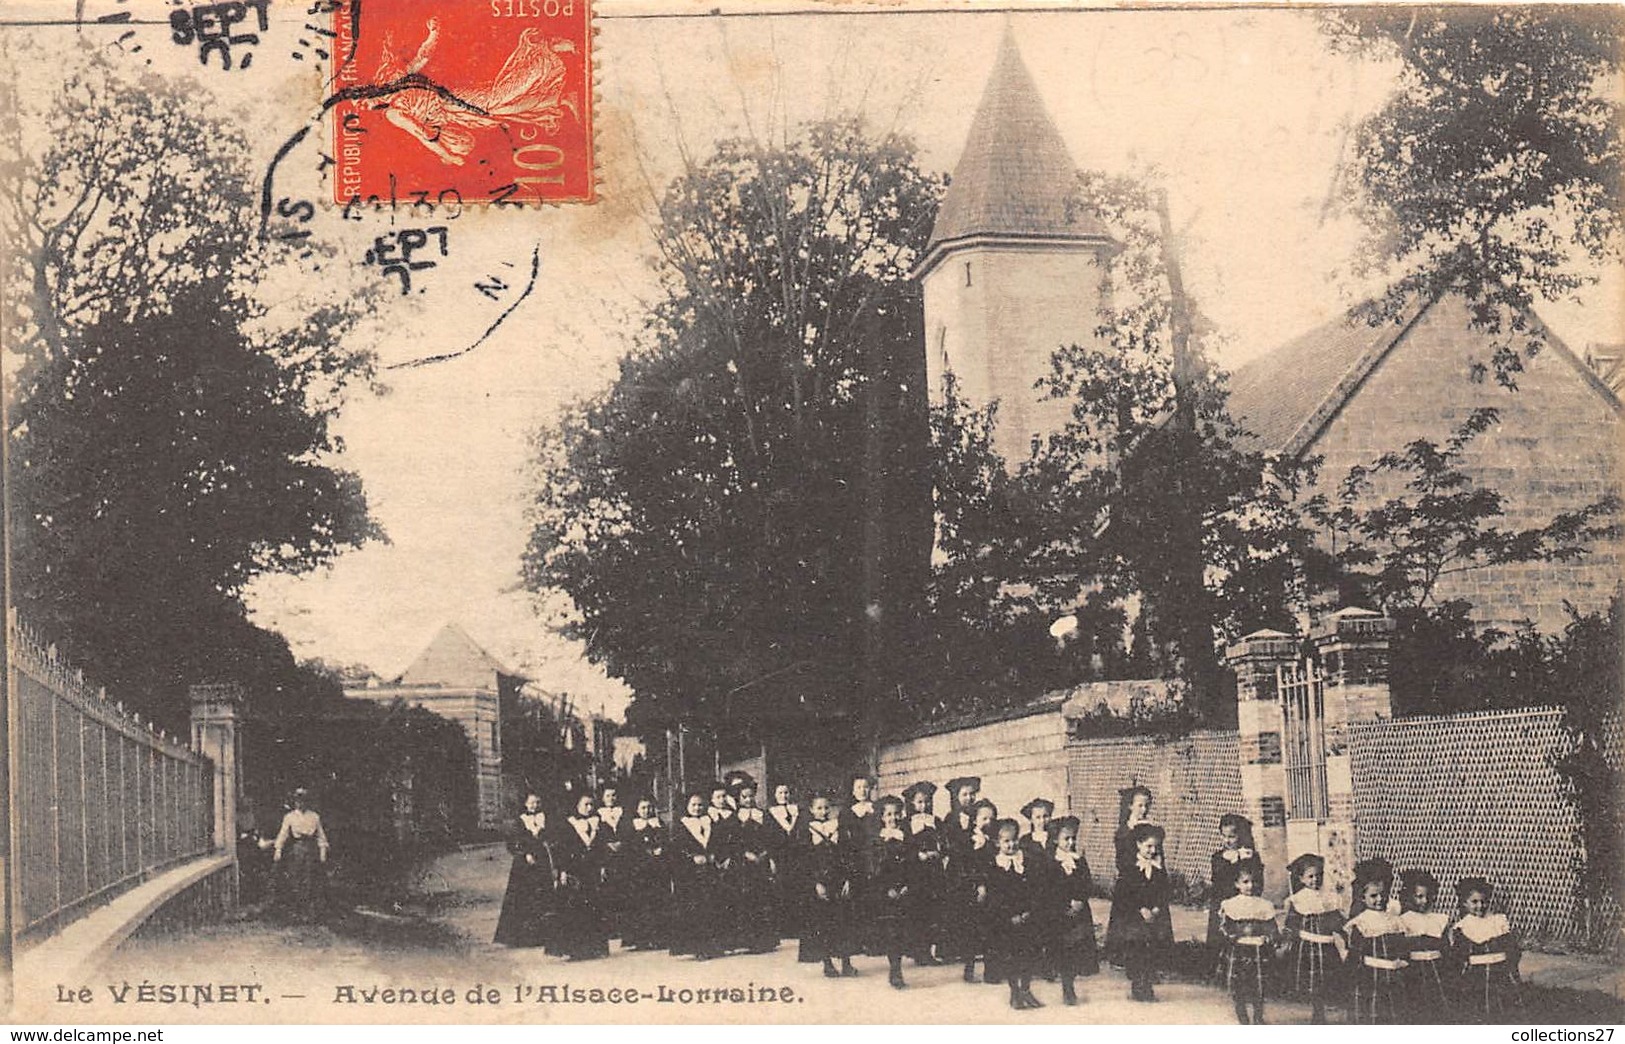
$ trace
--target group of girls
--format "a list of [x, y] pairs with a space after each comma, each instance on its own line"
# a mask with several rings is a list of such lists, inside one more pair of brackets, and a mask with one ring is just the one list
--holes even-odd
[[1290, 892], [1281, 911], [1262, 895], [1265, 868], [1252, 843], [1251, 822], [1233, 813], [1220, 820], [1221, 848], [1213, 854], [1208, 942], [1219, 955], [1218, 972], [1232, 994], [1238, 1022], [1261, 1024], [1277, 961], [1286, 992], [1310, 1003], [1313, 1023], [1325, 1023], [1328, 1004], [1346, 1005], [1349, 1023], [1362, 1024], [1497, 1021], [1516, 998], [1520, 944], [1505, 914], [1490, 911], [1494, 888], [1481, 877], [1466, 877], [1456, 883], [1457, 914], [1439, 910], [1440, 884], [1431, 872], [1415, 868], [1396, 875], [1390, 862], [1368, 858], [1354, 866], [1351, 907], [1345, 916], [1340, 900], [1325, 887], [1325, 860], [1316, 853], [1301, 854], [1289, 864]]
[[[1041, 1007], [1032, 989], [1035, 976], [1059, 983], [1063, 1004], [1079, 1004], [1077, 980], [1100, 971], [1091, 905], [1093, 884], [1076, 817], [1055, 818], [1053, 802], [1037, 797], [1020, 810], [1027, 829], [980, 796], [980, 779], [965, 776], [948, 782], [948, 814], [933, 815], [937, 785], [917, 782], [899, 796], [871, 797], [872, 781], [856, 776], [843, 802], [822, 791], [801, 805], [782, 783], [763, 809], [754, 779], [742, 772], [685, 796], [677, 823], [664, 823], [647, 797], [625, 816], [614, 790], [579, 794], [563, 823], [549, 825], [538, 795], [529, 795], [509, 846], [514, 858], [496, 934], [501, 945], [533, 946], [575, 961], [605, 956], [613, 937], [626, 949], [660, 949], [706, 961], [733, 952], [769, 952], [784, 939], [798, 939], [798, 960], [818, 964], [829, 978], [854, 976], [857, 955], [886, 956], [890, 985], [904, 989], [904, 959], [920, 965], [961, 964], [965, 981], [1007, 984], [1013, 1009]], [[1300, 855], [1289, 867], [1293, 887], [1282, 912], [1263, 897], [1264, 871], [1246, 818], [1229, 814], [1220, 821], [1221, 847], [1212, 857], [1208, 940], [1241, 1022], [1263, 1022], [1265, 997], [1276, 979], [1311, 1005], [1314, 1021], [1324, 1023], [1328, 1004], [1346, 1004], [1352, 1022], [1418, 1021], [1499, 1014], [1517, 973], [1518, 947], [1505, 915], [1490, 912], [1491, 886], [1476, 877], [1458, 883], [1459, 917], [1435, 911], [1439, 884], [1423, 870], [1396, 875], [1381, 859], [1357, 866], [1348, 916], [1324, 886], [1324, 861], [1316, 854]], [[1142, 786], [1124, 790], [1105, 956], [1125, 968], [1132, 1000], [1153, 1001], [1156, 976], [1171, 954], [1173, 887], [1163, 863], [1164, 828], [1151, 821], [1152, 794]]]

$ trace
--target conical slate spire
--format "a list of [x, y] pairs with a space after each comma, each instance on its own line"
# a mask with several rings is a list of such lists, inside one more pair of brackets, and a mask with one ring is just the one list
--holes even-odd
[[972, 122], [964, 150], [956, 166], [933, 230], [928, 250], [974, 236], [1021, 238], [1100, 238], [1107, 234], [1095, 216], [1081, 212], [1068, 222], [1066, 201], [1074, 183], [1076, 165], [1040, 97], [1007, 25], [997, 59]]

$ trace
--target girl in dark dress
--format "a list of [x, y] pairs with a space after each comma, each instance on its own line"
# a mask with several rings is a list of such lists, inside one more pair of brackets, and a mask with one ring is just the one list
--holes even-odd
[[557, 862], [559, 907], [555, 933], [548, 943], [548, 951], [574, 960], [594, 959], [608, 955], [608, 922], [602, 907], [603, 870], [607, 852], [607, 838], [595, 813], [596, 800], [589, 792], [577, 796], [575, 808], [554, 838], [554, 852]]
[[1450, 946], [1459, 965], [1461, 1006], [1476, 1022], [1504, 1022], [1508, 1006], [1517, 1004], [1520, 975], [1521, 944], [1505, 913], [1489, 912], [1494, 889], [1482, 877], [1469, 877], [1458, 881], [1456, 888], [1462, 914], [1449, 931]]
[[957, 777], [946, 784], [951, 806], [938, 827], [945, 855], [944, 864], [943, 890], [938, 907], [937, 920], [941, 928], [940, 945], [942, 956], [949, 961], [972, 961], [972, 966], [966, 971], [966, 981], [974, 981], [974, 952], [966, 954], [971, 937], [967, 919], [966, 879], [967, 865], [962, 853], [969, 848], [974, 830], [973, 811], [981, 781], [975, 777]]
[[1292, 891], [1285, 903], [1284, 933], [1287, 945], [1286, 973], [1288, 989], [1301, 999], [1309, 1002], [1312, 1010], [1311, 1024], [1324, 1024], [1326, 1020], [1326, 997], [1333, 994], [1340, 959], [1337, 943], [1344, 930], [1344, 918], [1333, 895], [1323, 890], [1324, 859], [1317, 854], [1304, 852], [1287, 865]]
[[656, 814], [653, 801], [645, 796], [637, 801], [634, 817], [624, 821], [620, 832], [624, 846], [622, 854], [626, 885], [625, 910], [622, 925], [622, 947], [626, 949], [658, 949], [666, 945], [667, 927], [665, 922], [670, 904], [671, 878], [667, 853], [669, 844], [668, 831]]
[[936, 784], [920, 780], [902, 792], [906, 815], [904, 827], [913, 851], [911, 870], [911, 890], [914, 895], [914, 960], [917, 965], [930, 966], [944, 964], [942, 910], [946, 886], [947, 845], [939, 821], [932, 813]]
[[1357, 1024], [1393, 1024], [1401, 1021], [1402, 974], [1407, 966], [1408, 946], [1406, 928], [1397, 915], [1389, 911], [1388, 906], [1393, 883], [1393, 869], [1383, 860], [1369, 860], [1356, 865], [1353, 885], [1354, 905], [1345, 927], [1348, 940], [1348, 964], [1353, 987], [1350, 1021]]
[[958, 850], [949, 853], [949, 867], [958, 867], [958, 875], [951, 885], [959, 895], [959, 908], [955, 924], [956, 946], [964, 962], [963, 979], [967, 982], [976, 982], [975, 966], [978, 959], [983, 961], [983, 983], [995, 984], [1004, 981], [996, 957], [990, 960], [987, 948], [987, 897], [986, 878], [997, 851], [997, 842], [992, 832], [999, 817], [997, 807], [988, 799], [979, 799], [970, 808], [971, 825]]
[[1050, 823], [1054, 810], [1054, 803], [1046, 798], [1038, 797], [1027, 803], [1021, 810], [1021, 815], [1029, 822], [1029, 829], [1021, 837], [1021, 845], [1029, 855], [1047, 860], [1054, 850], [1054, 839], [1050, 829]]
[[1014, 819], [1002, 819], [993, 826], [997, 838], [995, 854], [986, 872], [987, 939], [986, 948], [990, 965], [996, 964], [1008, 984], [1011, 1007], [1021, 1011], [1043, 1006], [1031, 993], [1031, 981], [1043, 944], [1043, 899], [1049, 888], [1045, 878], [1051, 864], [1020, 844], [1021, 827]]
[[1162, 863], [1163, 827], [1140, 821], [1131, 829], [1129, 837], [1135, 856], [1135, 862], [1119, 874], [1113, 892], [1111, 925], [1108, 936], [1108, 950], [1121, 960], [1131, 984], [1130, 999], [1147, 1002], [1156, 1000], [1154, 990], [1157, 968], [1171, 948], [1173, 942], [1170, 906], [1172, 894], [1171, 883]]
[[906, 985], [902, 973], [902, 957], [916, 946], [914, 935], [919, 896], [915, 891], [917, 850], [904, 830], [904, 805], [900, 798], [888, 795], [876, 803], [877, 828], [865, 843], [864, 874], [861, 909], [869, 934], [867, 952], [887, 957], [889, 971], [888, 980], [892, 987], [902, 990]]
[[539, 795], [532, 793], [526, 796], [524, 809], [516, 818], [507, 845], [513, 859], [494, 939], [497, 944], [514, 947], [544, 946], [547, 923], [551, 911], [556, 874], [546, 835], [546, 818], [541, 809], [542, 802]]
[[1255, 876], [1255, 894], [1262, 894], [1264, 885], [1263, 864], [1254, 847], [1253, 826], [1249, 818], [1230, 812], [1219, 819], [1221, 847], [1211, 855], [1209, 906], [1207, 944], [1216, 955], [1228, 946], [1220, 927], [1219, 905], [1225, 900], [1236, 894], [1236, 878], [1243, 868], [1251, 870]]
[[796, 884], [795, 841], [805, 816], [800, 806], [795, 802], [793, 790], [788, 784], [780, 783], [773, 788], [773, 803], [768, 807], [766, 823], [772, 854], [776, 910], [775, 921], [780, 938], [798, 938], [800, 931], [800, 890]]
[[[819, 793], [810, 800], [810, 817], [804, 824], [799, 841], [797, 858], [803, 869], [801, 880], [805, 898], [803, 927], [798, 956], [800, 962], [821, 962], [826, 977], [856, 976], [850, 957], [857, 951], [853, 908], [855, 865], [860, 853], [832, 813], [832, 802], [828, 793]], [[839, 971], [834, 963], [837, 958], [841, 961]]]
[[736, 941], [751, 953], [766, 953], [776, 949], [780, 941], [776, 919], [776, 888], [772, 855], [774, 844], [771, 833], [776, 827], [770, 826], [764, 813], [755, 803], [756, 783], [748, 774], [740, 772], [735, 777], [729, 792], [737, 809], [732, 817], [733, 834], [728, 873], [729, 890], [739, 920]]
[[1051, 859], [1055, 862], [1055, 872], [1049, 875], [1049, 897], [1045, 916], [1051, 926], [1051, 958], [1062, 988], [1063, 1003], [1069, 1006], [1079, 1003], [1075, 985], [1076, 977], [1096, 975], [1100, 970], [1094, 924], [1089, 902], [1092, 882], [1089, 864], [1078, 846], [1080, 823], [1076, 817], [1066, 816], [1057, 819], [1048, 824], [1056, 842]]
[[[1149, 789], [1139, 784], [1119, 790], [1120, 802], [1119, 826], [1114, 836], [1114, 862], [1116, 874], [1119, 879], [1135, 867], [1137, 859], [1133, 831], [1140, 824], [1149, 823], [1153, 797]], [[1122, 965], [1121, 955], [1111, 944], [1111, 939], [1125, 937], [1120, 924], [1123, 915], [1115, 902], [1108, 917], [1107, 940], [1107, 957], [1115, 964]]]
[[1278, 934], [1274, 904], [1255, 893], [1262, 885], [1262, 874], [1249, 865], [1243, 865], [1235, 877], [1236, 892], [1219, 905], [1220, 931], [1226, 942], [1223, 962], [1224, 980], [1232, 996], [1239, 1024], [1263, 1024], [1266, 974]]
[[1435, 909], [1439, 888], [1438, 880], [1426, 870], [1410, 869], [1400, 874], [1401, 921], [1407, 932], [1407, 967], [1404, 974], [1405, 996], [1404, 1004], [1410, 1023], [1417, 1024], [1448, 1022], [1453, 999], [1448, 985], [1446, 934], [1450, 919], [1447, 913]]
[[670, 934], [670, 952], [675, 955], [692, 954], [699, 960], [708, 960], [722, 954], [721, 920], [726, 912], [714, 821], [706, 810], [706, 792], [694, 791], [685, 800], [686, 812], [673, 832], [669, 854], [673, 891], [674, 916]]

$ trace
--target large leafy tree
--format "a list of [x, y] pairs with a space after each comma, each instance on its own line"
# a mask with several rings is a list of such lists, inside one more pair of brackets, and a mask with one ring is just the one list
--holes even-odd
[[1345, 184], [1347, 201], [1369, 229], [1358, 267], [1361, 275], [1383, 275], [1388, 289], [1371, 307], [1373, 321], [1396, 314], [1411, 300], [1452, 290], [1466, 293], [1481, 327], [1499, 335], [1493, 356], [1478, 364], [1509, 386], [1541, 341], [1525, 310], [1538, 301], [1564, 299], [1595, 280], [1598, 267], [1619, 261], [1621, 248], [1621, 20], [1614, 9], [1534, 5], [1463, 7], [1370, 6], [1338, 8], [1321, 16], [1334, 48], [1401, 65], [1396, 90], [1382, 108], [1355, 128]]
[[608, 391], [572, 410], [539, 440], [541, 475], [525, 572], [530, 587], [569, 593], [579, 614], [573, 625], [594, 658], [634, 688], [633, 721], [649, 724], [685, 716], [722, 717], [732, 708], [729, 695], [754, 699], [756, 682], [808, 663], [850, 679], [835, 685], [851, 694], [885, 686], [885, 649], [905, 625], [929, 540], [925, 486], [919, 303], [908, 273], [929, 232], [941, 184], [917, 168], [911, 144], [898, 136], [873, 137], [856, 121], [810, 124], [782, 144], [729, 139], [674, 180], [660, 199], [656, 242], [664, 289]]
[[339, 446], [329, 427], [347, 383], [368, 373], [371, 360], [343, 345], [360, 303], [313, 300], [303, 292], [329, 283], [256, 239], [249, 146], [238, 124], [200, 109], [183, 83], [127, 78], [100, 59], [89, 59], [52, 98], [9, 97], [1, 131], [17, 158], [2, 184], [8, 347], [21, 362], [10, 385], [9, 471], [14, 599], [27, 618], [64, 647], [71, 659], [127, 702], [170, 724], [185, 720], [185, 685], [210, 678], [242, 678], [261, 690], [298, 684], [285, 644], [248, 624], [240, 599], [246, 583], [265, 572], [306, 570], [375, 535], [357, 477], [328, 463]]

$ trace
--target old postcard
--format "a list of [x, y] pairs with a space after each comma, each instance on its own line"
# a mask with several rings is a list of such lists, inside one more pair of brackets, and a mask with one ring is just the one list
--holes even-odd
[[1601, 1024], [1622, 1022], [1622, 437], [1621, 9], [1605, 6], [1282, 7], [706, 0], [0, 0], [6, 657], [0, 957], [13, 1024], [335, 1023]]

